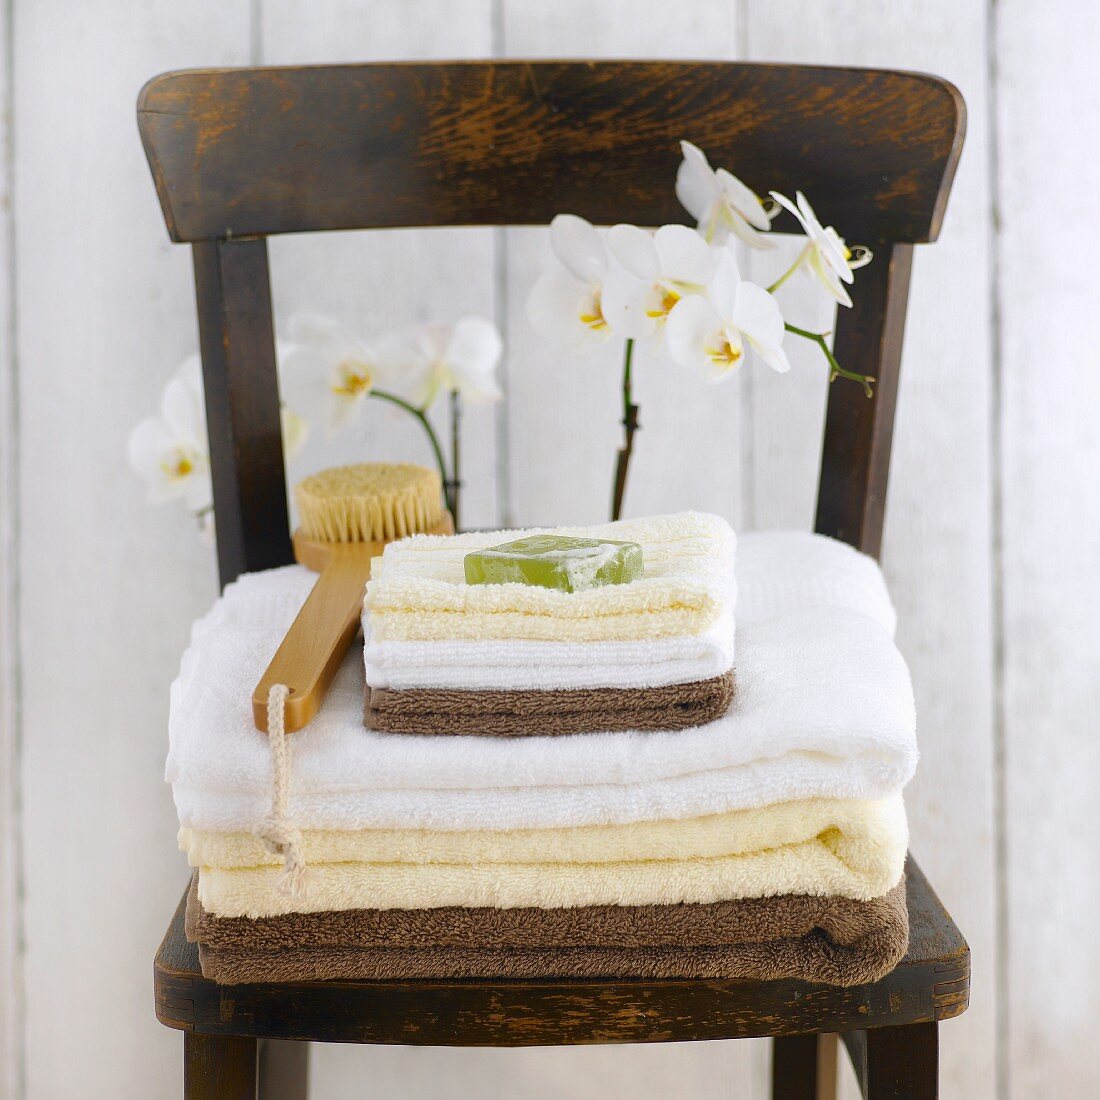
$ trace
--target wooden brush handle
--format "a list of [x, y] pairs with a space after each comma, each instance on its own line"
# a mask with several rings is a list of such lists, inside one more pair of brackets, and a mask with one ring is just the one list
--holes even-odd
[[371, 558], [382, 551], [381, 543], [328, 544], [327, 560], [315, 585], [256, 688], [252, 700], [255, 725], [260, 730], [267, 731], [267, 702], [270, 689], [274, 684], [285, 684], [289, 690], [285, 706], [285, 731], [290, 732], [303, 728], [316, 713], [359, 626], [365, 584], [369, 578]]

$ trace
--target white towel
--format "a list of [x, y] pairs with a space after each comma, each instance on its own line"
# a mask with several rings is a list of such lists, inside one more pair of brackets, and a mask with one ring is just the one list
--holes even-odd
[[[909, 675], [882, 619], [893, 620], [876, 566], [850, 569], [849, 583], [835, 588], [827, 577], [815, 596], [808, 571], [798, 585], [769, 582], [766, 567], [754, 568], [760, 590], [743, 597], [758, 619], [739, 623], [736, 699], [726, 716], [701, 728], [667, 733], [622, 732], [560, 738], [425, 738], [370, 732], [361, 727], [363, 666], [358, 654], [349, 655], [320, 714], [308, 728], [290, 737], [294, 782], [289, 815], [303, 828], [532, 828], [689, 817], [801, 798], [879, 798], [897, 792], [911, 776], [916, 763], [915, 718]], [[241, 578], [196, 627], [172, 693], [168, 772], [183, 827], [232, 831], [253, 828], [269, 810], [270, 754], [266, 737], [251, 724], [250, 691], [315, 578], [296, 566]], [[756, 535], [763, 558], [798, 557], [794, 543], [805, 543], [810, 554], [828, 557], [814, 536], [783, 534]], [[876, 618], [844, 606], [828, 606], [835, 597], [874, 611]], [[856, 552], [831, 544], [844, 557]]]
[[734, 614], [728, 611], [702, 634], [638, 641], [607, 641], [582, 643], [538, 641], [523, 639], [484, 641], [468, 640], [371, 642], [369, 616], [363, 615], [366, 679], [373, 687], [394, 689], [441, 688], [476, 690], [532, 690], [657, 687], [704, 680], [724, 675], [734, 666]]

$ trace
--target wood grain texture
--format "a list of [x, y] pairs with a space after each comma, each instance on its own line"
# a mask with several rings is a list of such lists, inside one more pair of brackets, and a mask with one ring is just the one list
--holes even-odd
[[893, 973], [875, 984], [844, 989], [795, 981], [758, 982], [741, 981], [507, 982], [318, 982], [220, 986], [200, 976], [197, 948], [183, 933], [184, 898], [157, 954], [155, 1003], [158, 1019], [168, 1027], [214, 1035], [240, 1035], [334, 1042], [443, 1046], [512, 1046], [565, 1045], [612, 1042], [659, 1043], [893, 1026], [949, 1019], [965, 1011], [968, 1001], [970, 963], [967, 945], [913, 861], [908, 865], [909, 952]]
[[184, 1056], [184, 1100], [256, 1100], [257, 1088], [257, 1040], [232, 1036], [215, 1036], [189, 1034], [185, 1037]]
[[867, 1100], [935, 1100], [938, 1095], [938, 1028], [936, 1022], [928, 1022], [906, 1027], [888, 1027], [847, 1033], [844, 1037], [862, 1096]]
[[200, 242], [193, 246], [195, 283], [217, 537], [219, 576], [223, 586], [235, 580], [239, 574], [289, 564], [293, 559], [290, 540], [269, 272], [266, 240]]
[[[968, 136], [941, 236], [933, 248], [914, 248], [912, 287], [906, 326], [883, 545], [883, 561], [899, 616], [899, 644], [913, 674], [922, 760], [907, 794], [914, 852], [969, 939], [976, 959], [974, 1004], [964, 1017], [940, 1029], [941, 1087], [945, 1097], [987, 1098], [995, 1094], [995, 960], [997, 953], [993, 909], [996, 875], [993, 838], [993, 635], [990, 505], [991, 342], [989, 234], [991, 221], [988, 164], [987, 40], [983, 5], [902, 0], [887, 7], [834, 0], [808, 5], [798, 0], [749, 0], [745, 30], [752, 58], [887, 65], [936, 71], [960, 86], [968, 105]], [[755, 506], [750, 525], [807, 526], [813, 514], [806, 478], [819, 445], [825, 387], [819, 353], [788, 338], [787, 347], [798, 355], [791, 376], [756, 373], [752, 416]], [[834, 327], [811, 280], [798, 278], [780, 292], [795, 322], [826, 331]], [[809, 192], [820, 213], [854, 241], [859, 239]], [[856, 272], [856, 288], [874, 265]]]
[[185, 6], [161, 0], [121, 9], [107, 0], [72, 5], [64, 0], [17, 1], [15, 94], [18, 333], [16, 351], [25, 383], [19, 392], [21, 633], [24, 747], [20, 774], [24, 862], [26, 1098], [83, 1097], [93, 1100], [179, 1095], [182, 1045], [158, 1026], [148, 1010], [149, 963], [185, 874], [172, 854], [177, 823], [163, 776], [168, 697], [192, 620], [207, 608], [217, 588], [211, 550], [197, 540], [194, 522], [179, 505], [151, 508], [124, 455], [127, 433], [157, 408], [161, 388], [197, 342], [189, 250], [169, 247], [133, 122], [133, 94], [151, 70], [200, 63], [246, 62], [248, 4], [243, 0], [198, 0]]
[[876, 266], [865, 273], [853, 295], [853, 306], [838, 313], [833, 352], [842, 364], [856, 364], [846, 369], [865, 369], [876, 377], [870, 399], [856, 384], [829, 387], [815, 531], [845, 541], [876, 558], [880, 553], [906, 312], [908, 303], [913, 247], [905, 244], [873, 243]]
[[808, 182], [853, 236], [873, 240], [923, 241], [936, 238], [962, 141], [965, 108], [953, 86], [932, 77], [895, 72], [658, 62], [593, 67], [583, 62], [518, 62], [403, 67], [273, 68], [261, 75], [216, 71], [168, 74], [150, 81], [138, 99], [139, 124], [171, 235], [181, 241], [257, 234], [390, 226], [546, 224], [563, 206], [604, 225], [628, 216], [644, 226], [683, 218], [665, 180], [673, 177], [680, 155], [675, 135], [689, 133], [721, 160], [734, 160], [749, 186], [790, 191]]
[[1100, 902], [1100, 837], [1095, 794], [1100, 762], [1097, 716], [1100, 712], [1100, 435], [1097, 430], [1100, 389], [1095, 331], [1096, 283], [1090, 242], [1100, 230], [1100, 212], [1086, 202], [1072, 230], [1044, 233], [1036, 221], [1052, 194], [1090, 195], [1100, 184], [1100, 164], [1091, 137], [1100, 126], [1100, 108], [1095, 89], [1095, 61], [1100, 42], [1100, 11], [1061, 0], [1039, 9], [1010, 0], [997, 6], [1000, 308], [1000, 536], [1003, 603], [1003, 689], [1006, 886], [1006, 1070], [1015, 1100], [1100, 1094], [1100, 1066], [1092, 1046], [1100, 994], [1092, 977], [1100, 967], [1100, 932], [1094, 915]]

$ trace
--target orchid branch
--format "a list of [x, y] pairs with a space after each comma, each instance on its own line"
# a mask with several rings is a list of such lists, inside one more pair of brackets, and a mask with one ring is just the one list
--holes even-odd
[[[445, 501], [457, 524], [456, 508], [458, 500], [452, 499], [452, 488], [456, 487], [457, 477], [453, 480], [448, 475], [444, 454], [437, 435], [426, 414], [426, 407], [419, 407], [392, 393], [377, 389], [372, 389], [369, 394], [370, 397], [386, 401], [408, 412], [419, 422], [427, 436], [435, 457], [444, 489]], [[457, 488], [453, 494], [457, 497]]]
[[847, 370], [841, 366], [827, 343], [825, 333], [817, 333], [797, 327], [785, 321], [784, 327], [786, 331], [815, 343], [820, 347], [830, 366], [830, 382], [834, 381], [838, 376], [861, 383], [867, 398], [873, 397], [872, 385], [875, 381], [874, 376], [868, 376]]
[[630, 460], [631, 460], [634, 434], [640, 427], [638, 420], [639, 407], [633, 402], [632, 391], [632, 364], [634, 345], [634, 339], [625, 340], [622, 385], [624, 443], [618, 452], [612, 502], [612, 520], [620, 519]]
[[801, 250], [795, 260], [787, 270], [774, 282], [766, 288], [769, 293], [774, 293], [790, 279], [800, 268], [803, 264], [808, 254], [810, 245]]

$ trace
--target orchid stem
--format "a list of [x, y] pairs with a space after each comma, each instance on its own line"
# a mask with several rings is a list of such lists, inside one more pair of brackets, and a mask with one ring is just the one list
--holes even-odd
[[368, 396], [388, 402], [406, 411], [416, 418], [426, 433], [434, 454], [444, 488], [445, 502], [454, 515], [455, 502], [451, 498], [449, 488], [453, 483], [448, 475], [443, 451], [438, 438], [423, 408], [418, 407], [396, 395], [382, 390], [372, 389]]
[[634, 345], [634, 339], [627, 339], [625, 343], [622, 383], [622, 390], [624, 442], [618, 453], [612, 503], [612, 520], [620, 520], [627, 479], [628, 469], [632, 454], [634, 433], [640, 428], [638, 421], [639, 407], [633, 402], [632, 391], [632, 364]]
[[460, 438], [461, 416], [461, 400], [457, 390], [452, 390], [450, 396], [451, 430], [451, 440], [452, 460], [451, 465], [452, 475], [450, 483], [450, 509], [455, 529], [459, 530], [459, 497], [461, 485], [460, 472]]
[[776, 281], [766, 288], [769, 293], [773, 293], [786, 283], [801, 266], [804, 260], [807, 251], [803, 249], [792, 264]]
[[875, 381], [874, 376], [863, 375], [844, 369], [835, 357], [826, 340], [824, 333], [817, 333], [797, 327], [789, 323], [784, 323], [786, 331], [815, 343], [820, 347], [830, 366], [830, 382], [834, 381], [838, 376], [861, 383], [867, 398], [873, 397], [872, 385]]

